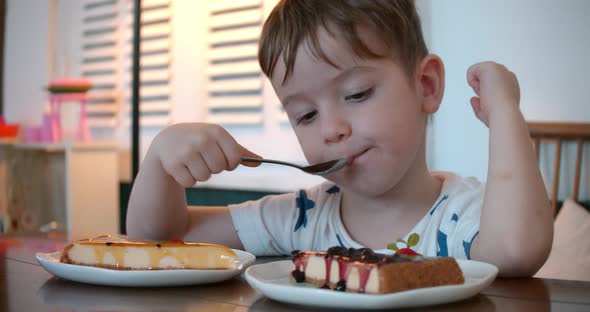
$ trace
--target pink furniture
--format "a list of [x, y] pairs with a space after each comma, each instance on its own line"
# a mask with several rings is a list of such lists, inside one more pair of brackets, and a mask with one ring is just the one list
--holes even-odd
[[49, 97], [50, 103], [50, 110], [49, 114], [51, 130], [50, 129], [51, 136], [50, 141], [54, 143], [60, 142], [62, 139], [62, 131], [60, 111], [61, 111], [61, 105], [66, 102], [77, 101], [80, 103], [80, 112], [77, 133], [77, 140], [80, 142], [89, 142], [90, 138], [89, 128], [87, 122], [86, 103], [88, 99], [88, 94], [84, 92], [82, 93], [50, 93]]

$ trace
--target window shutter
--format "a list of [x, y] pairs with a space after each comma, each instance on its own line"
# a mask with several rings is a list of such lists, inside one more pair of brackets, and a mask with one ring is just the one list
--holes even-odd
[[82, 53], [82, 59], [81, 70], [82, 76], [92, 81], [93, 87], [90, 92], [87, 108], [88, 120], [90, 128], [113, 128], [117, 126], [118, 101], [116, 84], [118, 75], [117, 61], [118, 57], [118, 32], [119, 16], [117, 0], [109, 0], [95, 1], [86, 0], [83, 6]]
[[[163, 128], [170, 124], [171, 96], [171, 36], [172, 32], [171, 21], [171, 0], [142, 0], [140, 62], [140, 128]], [[125, 53], [124, 62], [125, 75], [123, 79], [125, 104], [127, 107], [125, 116], [127, 125], [130, 125], [132, 92], [131, 88], [132, 82], [132, 61], [133, 7], [132, 2], [128, 1], [128, 14], [126, 14], [126, 33], [124, 37], [124, 49]]]
[[208, 84], [207, 121], [213, 123], [229, 126], [242, 125], [263, 125], [263, 104], [262, 100], [263, 84], [263, 77], [257, 59], [258, 41], [263, 20], [263, 0], [227, 0], [225, 1], [211, 1], [209, 7], [209, 20], [208, 29], [209, 33], [208, 52]]
[[[129, 127], [131, 122], [131, 86], [133, 19], [133, 2], [129, 0], [85, 0], [83, 10], [82, 75], [93, 82], [88, 108], [89, 125], [93, 128], [115, 128], [119, 126]], [[171, 0], [142, 0], [140, 80], [140, 126], [161, 128], [170, 124], [170, 106], [171, 20]]]

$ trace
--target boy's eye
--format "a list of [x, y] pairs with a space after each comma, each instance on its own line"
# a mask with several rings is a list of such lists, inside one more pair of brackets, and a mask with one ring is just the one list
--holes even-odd
[[370, 88], [366, 90], [361, 92], [356, 93], [351, 95], [345, 96], [345, 100], [348, 101], [358, 102], [366, 100], [371, 94], [373, 90], [373, 88]]
[[300, 117], [296, 119], [296, 125], [298, 125], [302, 123], [307, 123], [311, 121], [315, 118], [317, 114], [317, 110], [313, 110], [313, 111], [307, 113]]

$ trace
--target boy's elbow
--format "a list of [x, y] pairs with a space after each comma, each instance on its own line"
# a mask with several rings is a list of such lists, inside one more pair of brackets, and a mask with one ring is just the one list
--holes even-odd
[[551, 240], [544, 240], [529, 244], [514, 244], [514, 246], [510, 246], [504, 255], [497, 264], [500, 277], [532, 277], [545, 263], [549, 255], [551, 248]]
[[537, 235], [533, 240], [512, 240], [498, 244], [498, 240], [494, 240], [492, 244], [482, 244], [477, 247], [474, 259], [490, 263], [498, 267], [500, 277], [531, 277], [543, 266], [549, 255], [552, 243], [552, 230], [541, 235]]
[[519, 278], [532, 277], [541, 267], [544, 262], [540, 263], [530, 262], [525, 261], [528, 259], [519, 259], [521, 258], [511, 261], [507, 261], [497, 264], [499, 271], [498, 276], [508, 278]]

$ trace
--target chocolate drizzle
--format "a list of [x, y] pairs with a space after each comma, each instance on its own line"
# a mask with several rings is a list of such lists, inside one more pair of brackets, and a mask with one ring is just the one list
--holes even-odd
[[293, 278], [297, 281], [296, 282], [300, 283], [305, 281], [305, 274], [301, 271], [297, 270], [293, 270], [292, 273]]
[[342, 280], [340, 280], [336, 285], [335, 291], [346, 291], [346, 281]]
[[346, 261], [355, 262], [359, 262], [369, 264], [379, 264], [392, 263], [412, 261], [412, 259], [397, 254], [389, 255], [382, 254], [376, 253], [371, 249], [367, 248], [360, 248], [360, 249], [340, 247], [341, 246], [336, 246], [328, 249], [326, 253], [326, 257], [337, 258], [341, 258]]

